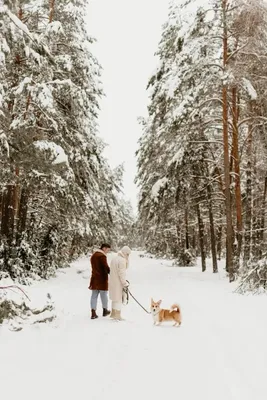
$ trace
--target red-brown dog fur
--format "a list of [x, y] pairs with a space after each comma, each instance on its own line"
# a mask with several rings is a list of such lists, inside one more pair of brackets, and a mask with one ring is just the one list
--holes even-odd
[[151, 312], [153, 317], [154, 323], [154, 325], [159, 325], [163, 322], [168, 321], [175, 321], [174, 326], [180, 326], [182, 321], [181, 316], [181, 312], [180, 308], [178, 304], [173, 304], [169, 310], [160, 308], [160, 303], [161, 305], [162, 300], [160, 300], [156, 302], [152, 299], [151, 300]]

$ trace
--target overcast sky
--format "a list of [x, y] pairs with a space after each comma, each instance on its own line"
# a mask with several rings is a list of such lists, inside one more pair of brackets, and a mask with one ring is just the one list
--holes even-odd
[[135, 209], [137, 204], [137, 189], [133, 182], [136, 174], [136, 165], [135, 152], [137, 148], [137, 142], [141, 134], [141, 130], [136, 117], [146, 115], [147, 96], [146, 87], [149, 77], [158, 64], [154, 55], [160, 39], [162, 24], [167, 20], [168, 6], [168, 0], [91, 0], [89, 4], [88, 27], [89, 34], [97, 38], [97, 42], [93, 47], [93, 53], [98, 59], [103, 68], [103, 74], [102, 79], [106, 96], [101, 102], [100, 125], [100, 135], [108, 145], [105, 151], [105, 155], [108, 159], [111, 166], [114, 167], [123, 162], [125, 163], [124, 189], [126, 198], [130, 199]]

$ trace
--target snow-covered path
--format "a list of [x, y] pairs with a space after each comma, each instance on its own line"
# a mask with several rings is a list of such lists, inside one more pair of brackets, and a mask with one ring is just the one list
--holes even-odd
[[27, 326], [20, 332], [10, 332], [6, 327], [0, 328], [0, 356], [1, 398], [9, 400], [22, 399], [33, 400], [84, 399], [97, 400], [110, 399], [123, 400], [177, 398], [184, 400], [266, 400], [267, 350], [266, 342], [267, 330], [267, 297], [240, 296], [231, 293], [232, 287], [220, 276], [209, 272], [202, 274], [199, 268], [171, 268], [169, 262], [139, 257], [139, 253], [132, 253], [129, 274], [132, 292], [145, 307], [149, 308], [150, 298], [163, 299], [163, 306], [169, 307], [173, 302], [180, 302], [183, 314], [183, 326], [175, 329], [171, 325], [153, 326], [152, 319], [132, 300], [123, 311], [126, 321], [117, 323], [107, 318], [90, 321], [89, 316], [89, 293], [87, 286], [89, 277], [88, 258], [74, 264], [73, 268], [59, 272], [58, 277], [47, 282], [38, 284], [29, 291], [31, 296], [51, 293], [55, 302], [58, 318], [52, 324]]

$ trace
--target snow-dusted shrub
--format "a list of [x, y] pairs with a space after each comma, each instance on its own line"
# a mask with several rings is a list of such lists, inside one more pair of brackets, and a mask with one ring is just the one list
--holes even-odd
[[240, 280], [236, 292], [241, 293], [250, 292], [257, 293], [261, 293], [267, 289], [267, 253], [265, 253], [260, 261], [258, 260], [251, 260], [247, 262], [245, 266], [241, 269], [240, 274]]
[[185, 249], [181, 249], [179, 253], [178, 258], [174, 261], [173, 265], [175, 266], [182, 267], [188, 267], [195, 266], [196, 264], [196, 256], [194, 252], [194, 250]]

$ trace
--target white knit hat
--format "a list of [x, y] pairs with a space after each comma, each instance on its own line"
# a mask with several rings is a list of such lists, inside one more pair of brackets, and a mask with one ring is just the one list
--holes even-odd
[[127, 246], [123, 246], [121, 250], [120, 250], [123, 255], [128, 256], [131, 254], [131, 249]]

